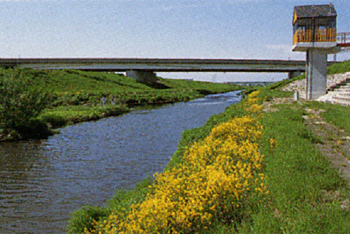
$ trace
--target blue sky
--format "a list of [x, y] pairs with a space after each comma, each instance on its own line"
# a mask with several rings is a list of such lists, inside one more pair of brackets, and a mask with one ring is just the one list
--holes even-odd
[[[0, 0], [0, 58], [81, 58], [85, 57], [102, 58], [217, 58], [240, 59], [305, 59], [305, 53], [292, 52], [292, 24], [293, 8], [297, 5], [327, 4], [331, 1], [299, 0], [301, 1], [280, 0], [153, 0]], [[287, 74], [227, 73], [162, 73], [161, 76], [172, 78], [178, 77], [215, 81], [262, 79], [273, 80], [285, 78]], [[332, 0], [338, 13], [337, 24], [338, 32], [350, 32], [349, 16], [350, 0]], [[337, 54], [337, 60], [350, 60], [350, 53]]]

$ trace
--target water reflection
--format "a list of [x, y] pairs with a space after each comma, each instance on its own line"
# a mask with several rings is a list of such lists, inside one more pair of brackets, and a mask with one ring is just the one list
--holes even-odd
[[210, 116], [223, 111], [228, 105], [240, 101], [236, 91], [222, 95], [211, 95], [205, 98], [185, 103], [180, 103], [150, 110], [138, 110], [122, 116], [108, 118], [93, 122], [78, 124], [61, 129], [61, 133], [53, 136], [47, 140], [12, 143], [0, 143], [0, 227], [1, 233], [63, 233], [67, 224], [68, 214], [83, 205], [103, 205], [114, 193], [117, 188], [130, 188], [138, 181], [145, 177], [158, 171], [162, 171], [177, 147], [177, 143], [185, 129], [189, 129], [203, 125]]

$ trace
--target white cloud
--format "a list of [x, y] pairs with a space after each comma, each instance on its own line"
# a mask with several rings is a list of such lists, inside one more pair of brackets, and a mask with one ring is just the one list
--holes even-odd
[[265, 47], [266, 49], [271, 50], [271, 54], [274, 54], [276, 59], [305, 59], [305, 53], [301, 53], [293, 52], [292, 49], [292, 45], [282, 44], [276, 44], [274, 45], [266, 45]]
[[290, 50], [292, 46], [290, 45], [282, 44], [278, 44], [280, 45], [266, 45], [267, 50], [268, 49], [277, 50], [285, 51]]

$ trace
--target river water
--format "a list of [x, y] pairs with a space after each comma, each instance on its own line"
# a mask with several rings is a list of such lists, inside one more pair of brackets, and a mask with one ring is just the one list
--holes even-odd
[[93, 205], [102, 206], [112, 197], [118, 188], [132, 188], [135, 183], [150, 175], [163, 170], [177, 148], [178, 143], [184, 130], [202, 126], [210, 116], [223, 112], [226, 107], [240, 100], [239, 92], [231, 92], [224, 94], [214, 95], [184, 103], [179, 103], [146, 110], [136, 110], [124, 115], [102, 119], [94, 122], [87, 122], [70, 126], [60, 129], [60, 134], [55, 135], [46, 140], [5, 143], [1, 143], [0, 148], [0, 233], [64, 233], [70, 213], [84, 205]]

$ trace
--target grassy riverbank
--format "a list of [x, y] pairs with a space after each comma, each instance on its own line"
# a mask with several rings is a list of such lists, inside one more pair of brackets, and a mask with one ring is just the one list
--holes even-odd
[[[127, 112], [132, 108], [136, 106], [147, 105], [158, 105], [177, 102], [186, 101], [209, 94], [226, 92], [241, 89], [241, 87], [228, 84], [222, 84], [205, 82], [182, 80], [172, 80], [159, 78], [158, 82], [146, 84], [120, 74], [97, 72], [89, 72], [70, 70], [54, 70], [50, 71], [26, 69], [18, 70], [14, 71], [10, 70], [0, 69], [0, 76], [5, 77], [11, 77], [18, 76], [13, 81], [22, 77], [28, 78], [28, 82], [24, 85], [34, 86], [29, 88], [24, 92], [30, 93], [29, 89], [33, 89], [40, 92], [45, 93], [49, 96], [50, 103], [45, 109], [41, 110], [39, 115], [35, 117], [37, 122], [41, 124], [46, 123], [54, 128], [63, 126], [69, 124], [97, 119], [109, 116], [115, 116]], [[22, 109], [25, 97], [21, 96], [22, 91], [18, 90], [18, 95], [9, 96], [11, 107], [14, 107], [13, 114], [22, 118], [24, 113]], [[0, 139], [4, 140], [14, 140], [27, 137], [13, 130], [3, 129]], [[33, 130], [36, 137], [41, 137], [40, 131]], [[12, 82], [10, 87], [20, 87], [16, 83]], [[42, 136], [47, 135], [48, 131], [44, 131]], [[36, 105], [34, 99], [30, 105]], [[32, 106], [28, 106], [27, 109], [33, 109]], [[9, 93], [9, 91], [4, 90], [4, 93]]]
[[311, 110], [318, 111], [322, 108], [321, 116], [350, 135], [349, 108], [334, 105], [312, 102], [292, 101], [292, 94], [278, 89], [290, 81], [282, 81], [261, 89], [251, 94], [241, 102], [230, 107], [223, 113], [210, 118], [205, 126], [184, 132], [178, 148], [167, 168], [154, 179], [149, 178], [144, 180], [131, 191], [118, 190], [116, 194], [108, 203], [108, 207], [101, 208], [89, 206], [76, 211], [69, 223], [69, 233], [117, 233], [123, 231], [127, 233], [292, 233], [350, 233], [350, 193], [345, 181], [331, 163], [314, 145], [325, 143], [311, 131], [305, 123], [305, 119], [314, 117]]

